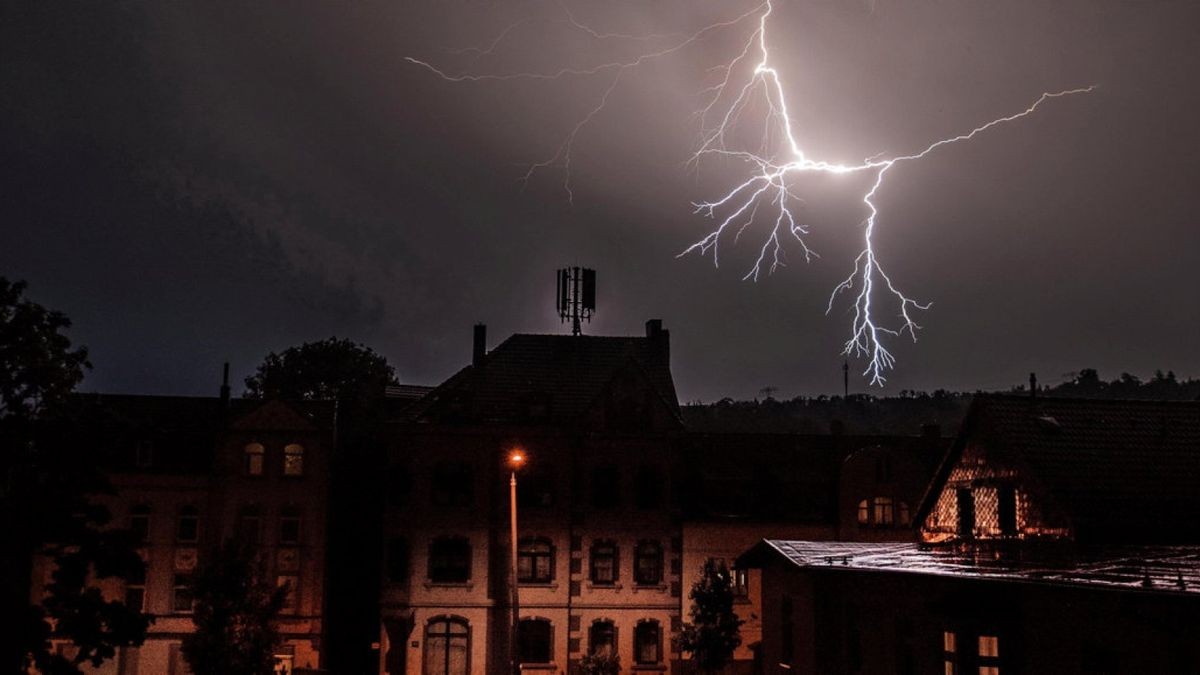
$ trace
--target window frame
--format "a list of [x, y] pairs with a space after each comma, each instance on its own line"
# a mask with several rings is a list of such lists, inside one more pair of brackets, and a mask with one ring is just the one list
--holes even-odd
[[287, 478], [299, 478], [305, 476], [305, 462], [306, 448], [302, 444], [296, 443], [289, 443], [284, 446], [282, 456], [282, 475]]
[[[641, 540], [635, 545], [633, 577], [635, 585], [648, 586], [657, 586], [663, 584], [664, 574], [664, 550], [661, 542], [654, 540]], [[643, 570], [643, 563], [648, 563], [652, 566], [647, 570]]]
[[243, 475], [256, 478], [265, 476], [266, 460], [266, 448], [262, 443], [255, 441], [243, 446], [243, 463], [242, 471]]
[[[301, 509], [295, 506], [284, 506], [280, 513], [279, 520], [279, 527], [277, 532], [278, 540], [278, 544], [285, 546], [297, 546], [301, 544], [303, 539], [303, 523], [304, 519]], [[284, 537], [287, 531], [289, 526], [294, 526], [295, 532], [295, 537]]]
[[[638, 666], [661, 665], [663, 656], [662, 643], [662, 630], [661, 625], [656, 619], [644, 619], [638, 621], [634, 630], [634, 664]], [[654, 660], [643, 659], [643, 646], [652, 646], [654, 651]]]
[[[617, 584], [620, 578], [619, 569], [619, 547], [614, 540], [606, 539], [593, 540], [589, 553], [589, 579], [592, 584], [598, 586], [613, 586]], [[600, 561], [607, 561], [611, 566], [611, 579], [599, 579], [598, 572], [601, 568]]]
[[[472, 564], [473, 552], [470, 539], [466, 537], [453, 536], [436, 537], [430, 541], [427, 565], [427, 578], [430, 584], [449, 585], [462, 585], [470, 583], [472, 576]], [[462, 575], [447, 576], [444, 572], [448, 570], [459, 570], [459, 565], [438, 567], [434, 565], [440, 561], [453, 562], [456, 558], [460, 558]], [[438, 551], [439, 547], [448, 547], [453, 545], [462, 545], [462, 550], [455, 551], [448, 548]], [[438, 575], [439, 570], [444, 573]]]
[[[538, 616], [521, 618], [518, 622], [517, 629], [517, 662], [522, 665], [547, 666], [555, 663], [554, 658], [554, 630], [553, 623], [547, 618]], [[530, 655], [531, 658], [526, 658], [526, 651], [535, 636], [540, 644], [534, 645], [545, 651]], [[530, 636], [526, 632], [536, 625], [539, 631], [544, 630], [544, 634]], [[532, 658], [535, 656], [545, 656], [545, 659]]]
[[[545, 537], [527, 537], [518, 541], [517, 581], [521, 584], [552, 584], [555, 577], [555, 548], [552, 541]], [[528, 574], [523, 574], [523, 568], [528, 568]]]
[[[606, 618], [601, 618], [593, 621], [588, 630], [588, 654], [595, 656], [616, 656], [618, 645], [617, 627], [613, 620]], [[608, 651], [602, 655], [598, 649], [597, 636], [606, 636], [607, 642], [601, 642], [600, 645], [607, 647]]]
[[[200, 512], [198, 508], [191, 504], [187, 504], [180, 507], [176, 518], [175, 541], [182, 544], [198, 544], [200, 537]], [[190, 523], [190, 535], [184, 536], [185, 523]]]

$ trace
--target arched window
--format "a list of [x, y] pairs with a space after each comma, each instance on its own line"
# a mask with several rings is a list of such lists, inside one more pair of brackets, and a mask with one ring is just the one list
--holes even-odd
[[871, 511], [870, 499], [863, 499], [858, 502], [857, 521], [859, 525], [866, 525], [870, 523]]
[[520, 542], [518, 548], [518, 560], [517, 567], [518, 581], [522, 583], [550, 583], [553, 579], [553, 547], [549, 539], [541, 538], [527, 538]]
[[520, 664], [547, 664], [553, 662], [552, 645], [552, 628], [549, 620], [542, 618], [521, 619], [518, 625], [518, 655]]
[[653, 620], [645, 620], [638, 623], [635, 629], [635, 661], [639, 664], [656, 664], [660, 662], [661, 656], [661, 630], [658, 622]]
[[260, 443], [255, 442], [247, 444], [244, 448], [244, 470], [246, 475], [253, 476], [259, 476], [263, 475], [265, 466], [265, 447]]
[[606, 540], [600, 540], [593, 543], [591, 550], [590, 563], [590, 578], [593, 584], [600, 585], [612, 585], [618, 580], [618, 548], [614, 542]]
[[593, 622], [589, 630], [589, 654], [601, 656], [610, 656], [615, 654], [617, 642], [615, 624], [610, 620], [602, 619]]
[[197, 543], [199, 535], [199, 513], [197, 507], [190, 505], [185, 505], [180, 509], [177, 522], [176, 541], [182, 543]]
[[283, 474], [286, 476], [302, 476], [304, 473], [304, 454], [305, 450], [303, 446], [298, 444], [289, 444], [284, 447], [283, 468]]
[[470, 634], [468, 621], [457, 617], [437, 617], [430, 620], [426, 626], [423, 665], [423, 675], [469, 675]]
[[151, 507], [147, 504], [137, 504], [130, 510], [129, 523], [129, 528], [135, 539], [139, 543], [144, 543], [149, 540], [151, 511]]
[[662, 581], [663, 563], [663, 552], [661, 544], [656, 541], [647, 540], [638, 543], [635, 552], [634, 579], [636, 584], [645, 585], [653, 585], [658, 584]]

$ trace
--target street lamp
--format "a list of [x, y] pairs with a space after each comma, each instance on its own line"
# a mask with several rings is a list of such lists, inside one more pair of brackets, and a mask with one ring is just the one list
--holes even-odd
[[510, 524], [511, 564], [511, 604], [512, 610], [510, 638], [510, 661], [514, 675], [520, 675], [520, 664], [517, 644], [519, 624], [518, 563], [518, 529], [517, 506], [517, 470], [523, 466], [527, 459], [525, 452], [519, 448], [514, 448], [508, 453], [507, 464], [510, 469]]

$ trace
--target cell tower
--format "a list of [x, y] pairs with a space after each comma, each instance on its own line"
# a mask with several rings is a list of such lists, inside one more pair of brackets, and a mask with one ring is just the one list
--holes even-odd
[[581, 322], [585, 320], [590, 322], [596, 303], [596, 273], [592, 269], [577, 267], [568, 267], [557, 270], [557, 282], [556, 305], [562, 322], [572, 321], [572, 334], [577, 336], [581, 334]]

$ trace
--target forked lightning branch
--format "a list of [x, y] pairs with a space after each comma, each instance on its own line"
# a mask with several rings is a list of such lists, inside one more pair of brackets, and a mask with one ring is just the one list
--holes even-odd
[[[715, 69], [720, 82], [702, 91], [706, 101], [697, 114], [702, 130], [700, 143], [689, 161], [695, 167], [708, 157], [739, 160], [749, 167], [744, 179], [716, 198], [694, 203], [695, 212], [716, 222], [712, 229], [680, 254], [711, 254], [714, 265], [720, 265], [720, 245], [756, 228], [764, 233], [754, 262], [744, 278], [757, 280], [762, 273], [770, 274], [785, 262], [785, 242], [792, 242], [809, 261], [816, 254], [804, 241], [809, 229], [797, 217], [797, 179], [806, 174], [840, 174], [863, 173], [871, 177], [868, 190], [863, 194], [862, 247], [848, 276], [831, 291], [826, 310], [827, 315], [843, 295], [851, 302], [852, 324], [842, 353], [865, 360], [863, 374], [871, 384], [882, 385], [896, 361], [884, 342], [906, 335], [915, 341], [919, 327], [913, 314], [931, 307], [902, 293], [882, 266], [873, 236], [883, 220], [875, 199], [889, 172], [907, 163], [922, 159], [944, 146], [971, 139], [993, 127], [1027, 117], [1051, 99], [1090, 92], [1094, 85], [1042, 93], [1022, 110], [989, 121], [964, 132], [934, 141], [919, 150], [891, 157], [876, 156], [846, 165], [808, 156], [797, 139], [789, 109], [785, 84], [769, 50], [774, 7], [769, 0], [747, 12], [688, 34], [640, 36], [600, 32], [581, 23], [561, 3], [562, 23], [588, 39], [668, 43], [633, 56], [584, 68], [561, 68], [538, 72], [454, 74], [413, 56], [406, 59], [451, 82], [523, 79], [554, 80], [567, 77], [608, 77], [608, 82], [596, 104], [577, 121], [551, 157], [532, 163], [522, 178], [527, 181], [537, 170], [561, 168], [567, 199], [572, 199], [570, 171], [575, 138], [605, 107], [618, 87], [622, 73], [650, 61], [675, 55], [720, 31], [751, 28], [740, 52]], [[737, 142], [734, 131], [756, 115], [763, 134], [753, 149]], [[512, 25], [476, 54], [486, 55], [514, 31]]]

